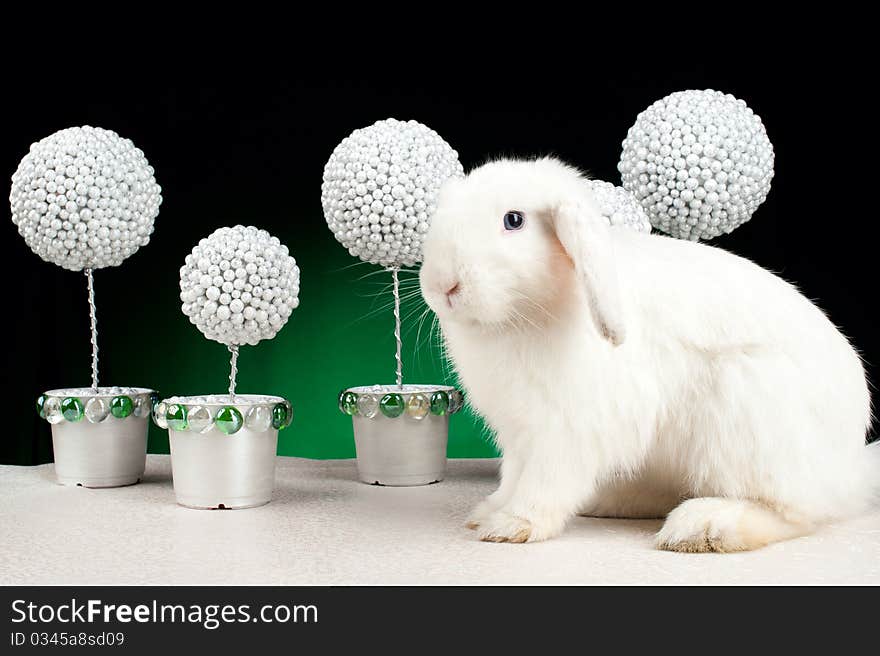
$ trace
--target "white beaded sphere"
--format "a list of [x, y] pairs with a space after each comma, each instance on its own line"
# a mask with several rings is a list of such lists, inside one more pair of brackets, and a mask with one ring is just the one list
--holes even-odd
[[673, 236], [692, 240], [709, 239], [731, 231], [749, 219], [768, 194], [773, 175], [774, 152], [761, 119], [742, 101], [729, 94], [711, 90], [689, 90], [670, 94], [639, 114], [622, 145], [623, 150], [618, 167], [625, 189], [632, 192], [645, 209], [653, 226]]
[[61, 130], [33, 144], [13, 175], [10, 196], [12, 219], [28, 246], [44, 260], [70, 270], [95, 269], [118, 265], [148, 242], [162, 201], [161, 190], [154, 177], [154, 171], [141, 151], [130, 141], [109, 130], [87, 126]]
[[226, 345], [256, 345], [260, 340], [274, 338], [299, 303], [300, 270], [287, 248], [266, 231], [250, 226], [221, 227], [199, 243], [186, 258], [180, 273], [182, 311], [205, 336]]
[[451, 176], [463, 176], [463, 170], [455, 150], [434, 131], [418, 122], [387, 119], [353, 132], [336, 147], [324, 168], [322, 190], [322, 204], [326, 222], [336, 238], [351, 254], [365, 261], [389, 267], [410, 266], [422, 260], [422, 243], [435, 208], [436, 195], [441, 185]]
[[624, 226], [639, 232], [650, 233], [651, 225], [647, 215], [642, 207], [631, 193], [606, 181], [598, 180], [587, 180], [592, 191], [592, 195], [600, 212], [610, 226]]

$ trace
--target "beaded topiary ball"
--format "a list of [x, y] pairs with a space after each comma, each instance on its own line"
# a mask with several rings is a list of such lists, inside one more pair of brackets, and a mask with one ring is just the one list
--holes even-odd
[[773, 174], [774, 152], [761, 119], [742, 101], [731, 95], [712, 90], [689, 90], [674, 93], [656, 102], [638, 116], [622, 145], [623, 150], [618, 167], [621, 174], [624, 188], [632, 193], [645, 209], [653, 226], [673, 236], [692, 240], [709, 239], [731, 231], [749, 219], [768, 194]]
[[141, 150], [130, 141], [109, 130], [87, 126], [61, 130], [33, 144], [13, 175], [10, 196], [12, 219], [30, 249], [44, 260], [70, 270], [95, 269], [118, 265], [148, 242], [162, 201], [161, 190], [154, 177], [154, 172]]
[[300, 270], [287, 248], [267, 232], [251, 226], [240, 226], [220, 228], [199, 243], [186, 258], [184, 266], [180, 270], [180, 296], [183, 312], [205, 336], [228, 346], [248, 344], [255, 345], [261, 340], [274, 337], [298, 305]]
[[639, 232], [650, 233], [651, 229], [651, 224], [645, 211], [632, 195], [624, 189], [602, 180], [588, 180], [588, 184], [592, 190], [592, 194], [600, 212], [606, 219], [611, 226], [625, 226]]
[[326, 222], [336, 238], [351, 254], [365, 261], [388, 267], [410, 266], [421, 261], [423, 239], [434, 211], [437, 192], [445, 180], [452, 176], [463, 176], [463, 170], [455, 150], [434, 131], [418, 122], [387, 119], [365, 128], [356, 130], [335, 148], [324, 169], [322, 189], [322, 204]]

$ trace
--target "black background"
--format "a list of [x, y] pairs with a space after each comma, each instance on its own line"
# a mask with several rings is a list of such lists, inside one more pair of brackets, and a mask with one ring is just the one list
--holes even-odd
[[[17, 587], [0, 588], [0, 642], [8, 654], [35, 652], [31, 646], [10, 647], [13, 632], [21, 632], [29, 643], [32, 633], [81, 633], [124, 632], [125, 643], [109, 652], [142, 653], [172, 646], [171, 654], [190, 646], [201, 652], [210, 649], [222, 653], [253, 652], [255, 646], [283, 647], [290, 651], [315, 647], [317, 652], [336, 653], [355, 647], [368, 653], [409, 654], [426, 644], [453, 654], [465, 646], [493, 652], [509, 645], [518, 652], [551, 653], [567, 638], [588, 647], [617, 640], [627, 653], [664, 646], [683, 631], [669, 630], [687, 621], [688, 637], [715, 644], [723, 634], [727, 647], [749, 650], [758, 638], [766, 648], [783, 651], [808, 646], [817, 651], [838, 650], [844, 631], [849, 645], [869, 645], [874, 641], [872, 609], [866, 593], [861, 600], [858, 590], [826, 587], [809, 589], [778, 587], [762, 590], [746, 587], [717, 590], [701, 587], [639, 589], [637, 600], [629, 587], [562, 588], [362, 587], [122, 587], [75, 588]], [[81, 606], [91, 599], [103, 601], [104, 605], [179, 604], [193, 606], [248, 604], [253, 615], [265, 604], [280, 605], [313, 604], [318, 608], [318, 623], [228, 623], [210, 631], [195, 623], [60, 623], [12, 622], [21, 616], [12, 609], [16, 600], [54, 608], [71, 603], [72, 597]], [[793, 631], [785, 613], [796, 614], [803, 629]], [[40, 653], [67, 653], [68, 648], [38, 649]], [[731, 621], [747, 627], [745, 631], [731, 631]]]
[[[150, 247], [151, 258], [132, 258], [125, 275], [141, 280], [138, 294], [176, 286], [178, 259], [164, 263], [160, 255], [179, 243], [188, 246], [224, 222], [231, 195], [249, 195], [252, 212], [272, 234], [306, 236], [327, 230], [323, 223], [295, 224], [300, 208], [309, 208], [304, 216], [320, 216], [320, 174], [330, 151], [350, 130], [390, 116], [425, 122], [455, 145], [466, 171], [491, 157], [554, 154], [604, 179], [620, 184], [616, 168], [622, 140], [638, 112], [671, 91], [694, 88], [717, 88], [743, 98], [763, 120], [776, 152], [775, 176], [768, 199], [747, 225], [711, 242], [748, 258], [790, 280], [822, 307], [862, 351], [870, 378], [876, 380], [880, 346], [874, 322], [876, 267], [874, 184], [861, 185], [863, 155], [873, 149], [873, 105], [868, 103], [871, 59], [853, 50], [816, 53], [817, 41], [769, 52], [759, 39], [741, 35], [755, 57], [746, 59], [730, 50], [723, 56], [675, 56], [676, 50], [645, 53], [624, 48], [555, 52], [505, 39], [488, 57], [453, 58], [390, 57], [387, 66], [367, 61], [375, 52], [352, 50], [343, 66], [328, 64], [325, 50], [265, 52], [254, 58], [194, 50], [178, 60], [136, 61], [125, 58], [140, 42], [98, 58], [93, 67], [76, 65], [76, 49], [44, 52], [35, 43], [25, 52], [8, 43], [7, 58], [16, 57], [4, 79], [5, 91], [0, 169], [7, 181], [31, 143], [65, 126], [88, 124], [112, 128], [141, 146], [160, 175], [164, 200], [161, 214], [172, 228], [156, 231]], [[32, 400], [47, 384], [69, 344], [88, 343], [88, 326], [67, 316], [82, 304], [81, 278], [39, 260], [28, 250], [9, 219], [8, 205], [2, 233], [6, 312], [2, 321], [14, 324], [5, 346], [6, 413], [31, 411]], [[46, 460], [48, 445], [22, 447], [32, 435], [15, 435], [0, 448], [0, 462]], [[102, 294], [123, 298], [124, 282], [109, 280]], [[161, 344], [143, 345], [150, 357], [161, 357]], [[70, 341], [57, 339], [62, 326]], [[161, 51], [161, 38], [149, 46]]]

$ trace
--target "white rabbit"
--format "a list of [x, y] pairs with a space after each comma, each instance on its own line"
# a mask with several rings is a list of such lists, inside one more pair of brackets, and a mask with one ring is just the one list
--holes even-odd
[[869, 394], [860, 357], [827, 317], [791, 285], [749, 261], [714, 247], [608, 225], [598, 212], [583, 177], [574, 169], [550, 158], [533, 161], [495, 161], [443, 186], [426, 242], [420, 278], [423, 297], [438, 316], [446, 345], [471, 405], [485, 417], [503, 454], [500, 487], [473, 512], [469, 524], [482, 540], [501, 542], [539, 541], [556, 536], [576, 513], [627, 518], [668, 516], [655, 541], [659, 548], [693, 552], [747, 550], [810, 532], [816, 524], [862, 511], [874, 490], [864, 439], [871, 419]]

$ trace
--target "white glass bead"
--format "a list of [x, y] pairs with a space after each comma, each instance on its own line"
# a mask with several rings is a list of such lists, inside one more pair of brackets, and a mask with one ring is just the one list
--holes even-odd
[[61, 400], [56, 397], [48, 397], [44, 403], [43, 410], [45, 417], [49, 423], [54, 425], [60, 423], [63, 419], [61, 408]]
[[163, 401], [156, 404], [156, 405], [153, 411], [153, 418], [154, 422], [159, 428], [164, 429], [168, 428], [166, 415], [167, 409], [167, 403]]
[[263, 432], [269, 429], [272, 423], [272, 412], [271, 408], [264, 406], [254, 406], [249, 411], [245, 419], [245, 427], [255, 432]]
[[455, 390], [455, 389], [449, 392], [449, 402], [448, 413], [451, 414], [457, 413], [463, 406], [463, 399], [462, 394], [459, 390]]
[[209, 409], [203, 406], [193, 406], [188, 409], [187, 416], [187, 426], [192, 431], [200, 433], [207, 433], [213, 426], [213, 418]]
[[151, 400], [149, 396], [142, 395], [138, 396], [132, 395], [134, 399], [134, 407], [133, 414], [137, 417], [146, 417], [149, 415], [151, 406]]
[[406, 412], [408, 416], [414, 419], [419, 420], [423, 419], [428, 413], [430, 409], [430, 402], [427, 396], [420, 394], [413, 394], [408, 400], [406, 404]]
[[99, 423], [105, 420], [109, 413], [109, 404], [97, 397], [93, 397], [86, 403], [84, 413], [88, 421], [92, 423]]
[[[357, 400], [357, 406], [358, 414], [367, 418], [371, 418], [375, 417], [379, 409], [379, 401], [377, 397], [369, 394], [359, 394]], [[382, 387], [377, 386], [380, 392]]]

